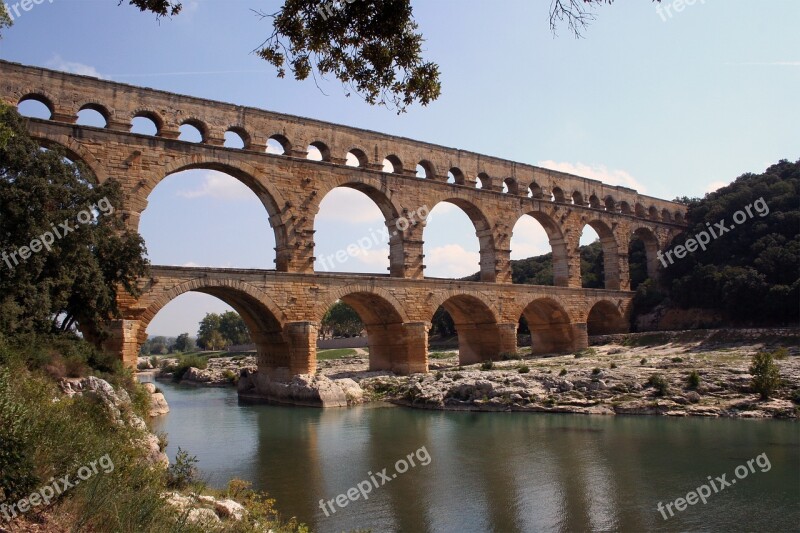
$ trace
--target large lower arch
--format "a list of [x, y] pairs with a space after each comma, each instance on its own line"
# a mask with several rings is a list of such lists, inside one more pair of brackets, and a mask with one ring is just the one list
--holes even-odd
[[406, 374], [418, 372], [427, 372], [427, 327], [421, 323], [410, 323], [401, 303], [389, 292], [373, 287], [351, 286], [334, 291], [324, 302], [317, 306], [315, 313], [317, 319], [320, 323], [325, 313], [335, 302], [340, 300], [354, 309], [364, 323], [367, 335], [369, 350], [369, 370], [388, 370], [398, 374]]
[[244, 282], [233, 280], [219, 280], [212, 278], [198, 278], [173, 287], [158, 295], [139, 317], [139, 328], [137, 334], [137, 351], [147, 338], [147, 327], [159, 311], [171, 301], [183, 294], [191, 291], [203, 293], [216, 297], [231, 306], [243, 319], [257, 348], [257, 361], [259, 370], [271, 379], [284, 381], [296, 374], [308, 372], [308, 366], [313, 363], [314, 353], [302, 342], [297, 342], [286, 330], [287, 321], [283, 312], [266, 293]]
[[39, 133], [35, 127], [30, 129], [31, 137], [45, 148], [56, 148], [62, 150], [70, 160], [83, 163], [89, 169], [96, 184], [101, 184], [108, 180], [108, 176], [102, 163], [90, 152], [81, 144], [71, 137], [63, 136], [55, 136]]
[[475, 205], [469, 201], [464, 199], [451, 197], [444, 199], [432, 206], [429, 206], [428, 212], [432, 212], [436, 205], [442, 202], [446, 202], [454, 205], [461, 209], [468, 217], [472, 221], [479, 244], [480, 268], [480, 281], [489, 282], [495, 282], [497, 277], [495, 243], [491, 225], [483, 212]]
[[[520, 217], [514, 227], [515, 231], [520, 221], [526, 216], [529, 216], [538, 222], [544, 230], [547, 236], [552, 252], [552, 258], [553, 284], [556, 286], [568, 286], [569, 282], [569, 268], [568, 247], [562, 231], [560, 227], [551, 217], [544, 213], [539, 211], [531, 211]], [[511, 239], [515, 238], [513, 229]]]
[[533, 300], [525, 308], [522, 313], [526, 320], [531, 334], [531, 350], [533, 354], [562, 353], [572, 351], [578, 347], [579, 340], [576, 335], [569, 315], [559, 302], [551, 298], [544, 297]]
[[459, 364], [467, 365], [490, 360], [497, 360], [504, 348], [512, 349], [503, 345], [503, 336], [496, 316], [492, 309], [477, 296], [469, 294], [455, 294], [441, 299], [432, 309], [431, 318], [440, 305], [448, 312], [453, 320], [458, 337], [459, 345]]
[[587, 333], [589, 336], [600, 335], [607, 335], [628, 332], [628, 327], [625, 318], [616, 305], [607, 300], [601, 300], [593, 305], [588, 315], [587, 322]]

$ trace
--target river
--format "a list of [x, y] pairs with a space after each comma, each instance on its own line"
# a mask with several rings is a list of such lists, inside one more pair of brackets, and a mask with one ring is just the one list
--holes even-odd
[[[800, 426], [792, 422], [761, 420], [447, 412], [388, 407], [364, 407], [328, 410], [240, 404], [234, 389], [190, 388], [159, 382], [172, 411], [153, 422], [154, 430], [168, 433], [168, 454], [173, 460], [179, 446], [197, 457], [208, 484], [220, 488], [233, 476], [253, 482], [254, 487], [269, 492], [284, 517], [296, 516], [317, 532], [343, 532], [361, 528], [379, 532], [511, 532], [611, 530], [632, 531], [797, 531], [800, 523]], [[704, 484], [711, 495], [682, 511], [666, 505]], [[355, 502], [338, 495], [360, 485], [368, 500], [355, 488]]]

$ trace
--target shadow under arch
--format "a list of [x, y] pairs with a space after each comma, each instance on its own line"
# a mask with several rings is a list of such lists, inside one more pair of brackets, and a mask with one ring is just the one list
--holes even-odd
[[429, 322], [433, 320], [433, 316], [440, 305], [448, 312], [453, 320], [458, 337], [459, 349], [459, 363], [463, 366], [489, 360], [498, 360], [501, 350], [501, 335], [499, 329], [497, 316], [493, 310], [476, 295], [463, 293], [449, 293], [438, 298], [432, 306], [431, 318]]
[[562, 353], [572, 351], [577, 344], [570, 317], [562, 304], [553, 298], [543, 297], [531, 301], [523, 310], [521, 314], [525, 317], [531, 336], [531, 354]]
[[91, 173], [92, 182], [97, 185], [105, 183], [108, 179], [108, 175], [104, 168], [103, 164], [90, 152], [81, 144], [71, 137], [65, 135], [61, 135], [54, 137], [36, 131], [35, 127], [29, 130], [31, 138], [38, 142], [42, 147], [50, 149], [57, 149], [63, 151], [66, 156], [73, 161], [82, 163]]
[[475, 232], [479, 242], [480, 270], [480, 281], [487, 282], [495, 282], [497, 277], [496, 264], [495, 243], [491, 225], [486, 216], [481, 209], [471, 202], [465, 199], [456, 197], [448, 197], [436, 202], [433, 206], [429, 206], [428, 212], [432, 213], [436, 206], [443, 202], [450, 203], [461, 209], [468, 217], [474, 226]]
[[518, 218], [512, 230], [511, 240], [513, 239], [514, 231], [519, 223], [524, 217], [529, 216], [538, 222], [544, 230], [548, 238], [552, 253], [553, 284], [556, 286], [568, 286], [569, 282], [569, 264], [568, 247], [561, 228], [557, 222], [547, 214], [540, 211], [531, 211], [524, 214]]
[[365, 325], [369, 349], [369, 370], [389, 370], [399, 374], [427, 371], [426, 335], [415, 335], [409, 330], [408, 317], [402, 304], [393, 294], [377, 287], [351, 285], [334, 291], [315, 308], [315, 318], [320, 324], [328, 309], [339, 300], [353, 308]]
[[630, 234], [631, 244], [628, 251], [630, 259], [631, 246], [635, 240], [639, 240], [643, 243], [646, 262], [646, 270], [647, 278], [652, 279], [657, 279], [658, 275], [658, 268], [659, 262], [658, 258], [659, 244], [658, 239], [654, 232], [649, 228], [645, 226], [633, 226], [631, 236]]
[[143, 182], [139, 194], [140, 205], [133, 206], [140, 216], [137, 220], [137, 230], [141, 219], [141, 215], [147, 207], [147, 200], [153, 191], [162, 181], [175, 174], [190, 170], [211, 170], [223, 173], [239, 181], [252, 191], [267, 211], [270, 225], [273, 229], [276, 247], [276, 271], [287, 271], [290, 253], [288, 241], [288, 232], [282, 216], [282, 207], [287, 204], [278, 190], [266, 180], [261, 180], [255, 177], [264, 174], [251, 165], [243, 163], [236, 164], [211, 160], [204, 160], [198, 161], [196, 157], [190, 156], [170, 163], [152, 172], [149, 178]]
[[587, 333], [589, 336], [598, 335], [605, 335], [628, 332], [628, 326], [623, 315], [615, 304], [607, 300], [600, 300], [591, 307], [587, 319]]

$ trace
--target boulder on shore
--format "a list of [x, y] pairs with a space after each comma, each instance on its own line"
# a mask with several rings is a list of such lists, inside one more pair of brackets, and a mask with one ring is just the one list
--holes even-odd
[[349, 378], [345, 379], [333, 380], [321, 375], [302, 374], [294, 376], [289, 383], [270, 380], [267, 376], [256, 371], [244, 370], [240, 377], [238, 385], [239, 397], [255, 400], [263, 400], [294, 405], [322, 407], [347, 407], [361, 402], [363, 398], [363, 390], [355, 381]]

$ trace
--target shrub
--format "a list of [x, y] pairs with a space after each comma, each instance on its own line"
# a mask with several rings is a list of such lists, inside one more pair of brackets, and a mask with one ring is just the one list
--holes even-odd
[[519, 373], [521, 374], [525, 374], [530, 372], [530, 368], [526, 365], [522, 365], [518, 370]]
[[775, 360], [781, 360], [786, 359], [789, 355], [787, 348], [783, 347], [781, 347], [776, 350], [772, 352], [772, 354]]
[[683, 362], [683, 358], [679, 357], [674, 357], [670, 360], [675, 363], [679, 363]]
[[197, 481], [198, 471], [196, 465], [199, 461], [195, 456], [191, 456], [184, 450], [179, 447], [175, 459], [175, 463], [170, 465], [167, 474], [167, 486], [174, 489], [184, 489], [193, 483]]
[[225, 369], [222, 374], [224, 378], [231, 382], [237, 382], [238, 380], [238, 376], [236, 373], [229, 369]]
[[207, 368], [207, 358], [194, 355], [180, 355], [177, 363], [172, 371], [173, 375], [173, 380], [177, 382], [181, 380], [189, 368], [197, 368], [202, 370]]
[[564, 368], [562, 368], [559, 373], [559, 376], [563, 376], [567, 375], [567, 370]]
[[662, 375], [654, 374], [650, 376], [646, 384], [656, 389], [657, 395], [662, 396], [666, 396], [669, 392], [669, 385], [666, 379]]
[[34, 488], [37, 482], [31, 457], [30, 426], [25, 422], [29, 416], [28, 409], [11, 389], [9, 368], [0, 368], [0, 501], [15, 501], [29, 494]]
[[619, 366], [615, 363], [613, 361], [610, 365], [610, 369], [615, 369]]
[[687, 384], [690, 389], [696, 389], [699, 385], [701, 381], [701, 378], [699, 374], [696, 370], [693, 370], [687, 378]]
[[600, 368], [596, 367], [592, 370], [592, 375], [599, 375], [602, 371]]
[[437, 371], [435, 375], [436, 382], [442, 379], [444, 375], [441, 371]]
[[501, 360], [505, 361], [508, 360], [517, 360], [522, 358], [516, 353], [510, 352], [504, 352], [500, 354]]
[[640, 361], [641, 366], [642, 365], [645, 365], [647, 363], [647, 359], [646, 358], [642, 358]]
[[780, 375], [778, 366], [774, 362], [773, 357], [771, 353], [762, 351], [754, 355], [752, 364], [749, 369], [750, 374], [752, 374], [752, 387], [755, 392], [759, 393], [762, 400], [767, 400], [773, 395], [780, 385]]
[[481, 363], [481, 369], [485, 371], [487, 370], [491, 370], [494, 368], [494, 364], [492, 360], [488, 360]]

